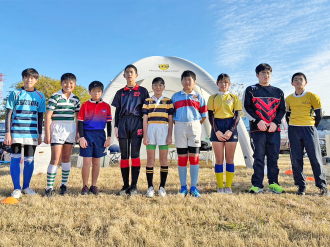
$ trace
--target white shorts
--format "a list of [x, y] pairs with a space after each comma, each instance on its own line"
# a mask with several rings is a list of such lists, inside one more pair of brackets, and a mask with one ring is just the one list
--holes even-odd
[[167, 145], [166, 140], [168, 136], [168, 125], [166, 124], [157, 124], [153, 123], [153, 124], [148, 125], [147, 134], [149, 140], [149, 144], [152, 145], [156, 145], [160, 146], [163, 145]]
[[201, 145], [201, 141], [202, 127], [200, 121], [195, 121], [191, 122], [175, 122], [174, 135], [176, 148], [188, 148], [188, 146], [193, 147], [200, 147]]
[[51, 124], [50, 128], [51, 138], [51, 143], [61, 144], [68, 143], [75, 143], [76, 131], [76, 126], [75, 122], [71, 122], [67, 123], [53, 121]]

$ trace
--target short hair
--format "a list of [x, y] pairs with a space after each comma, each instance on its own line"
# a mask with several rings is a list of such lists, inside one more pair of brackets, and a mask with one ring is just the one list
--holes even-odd
[[182, 82], [183, 78], [188, 77], [192, 77], [195, 82], [196, 80], [196, 75], [193, 71], [187, 70], [183, 72], [181, 76], [181, 80]]
[[152, 85], [158, 83], [163, 84], [161, 85], [165, 85], [165, 83], [164, 79], [160, 77], [157, 77], [153, 79], [152, 84]]
[[131, 64], [129, 65], [127, 65], [124, 70], [125, 73], [126, 69], [131, 68], [133, 68], [135, 71], [137, 75], [138, 73], [136, 66], [135, 66]]
[[269, 70], [271, 72], [272, 72], [272, 68], [269, 64], [263, 63], [261, 64], [260, 64], [256, 67], [255, 71], [257, 75], [258, 74], [262, 71]]
[[227, 83], [231, 84], [230, 78], [227, 74], [223, 73], [222, 73], [218, 76], [217, 80], [217, 84], [222, 80], [226, 81]]
[[299, 72], [295, 73], [292, 77], [292, 83], [293, 81], [295, 76], [300, 76], [304, 77], [305, 81], [307, 81], [307, 79], [305, 75], [305, 74], [302, 73], [302, 72]]
[[32, 68], [29, 68], [22, 71], [22, 78], [27, 77], [31, 77], [31, 76], [36, 79], [38, 80], [39, 76], [39, 73], [37, 72], [38, 71]]
[[95, 88], [100, 88], [102, 91], [103, 93], [104, 87], [103, 83], [102, 83], [99, 81], [94, 81], [90, 83], [89, 86], [89, 91], [90, 91]]
[[74, 81], [76, 82], [77, 80], [75, 75], [71, 73], [66, 73], [62, 75], [61, 78], [61, 82], [65, 80], [69, 80]]

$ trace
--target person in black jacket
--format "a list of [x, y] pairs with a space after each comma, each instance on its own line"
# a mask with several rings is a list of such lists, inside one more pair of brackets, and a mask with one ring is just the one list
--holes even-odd
[[251, 145], [254, 151], [254, 163], [253, 165], [254, 173], [251, 180], [253, 186], [249, 189], [250, 193], [259, 193], [263, 191], [263, 184], [265, 160], [265, 156], [267, 156], [267, 166], [269, 185], [269, 191], [279, 194], [285, 192], [280, 186], [278, 180], [279, 169], [278, 166], [278, 162], [280, 147], [280, 127], [281, 121], [285, 114], [285, 105], [284, 94], [281, 89], [271, 86], [270, 84], [272, 69], [270, 65], [264, 63], [257, 66], [256, 69], [256, 76], [259, 80], [259, 83], [246, 88], [243, 98], [243, 110], [250, 121], [250, 129]]

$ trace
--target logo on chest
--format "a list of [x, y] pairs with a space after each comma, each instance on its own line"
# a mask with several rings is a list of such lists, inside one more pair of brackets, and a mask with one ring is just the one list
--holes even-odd
[[106, 109], [102, 109], [102, 111], [101, 111], [104, 116], [106, 113]]
[[193, 95], [192, 100], [198, 101], [198, 95]]
[[140, 92], [134, 92], [134, 97], [139, 97], [140, 96]]
[[229, 97], [226, 101], [226, 104], [231, 105], [233, 102], [234, 101], [230, 98]]

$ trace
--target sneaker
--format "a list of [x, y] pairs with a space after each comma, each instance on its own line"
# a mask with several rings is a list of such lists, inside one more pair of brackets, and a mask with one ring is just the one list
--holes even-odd
[[92, 194], [97, 195], [98, 195], [99, 191], [98, 192], [98, 187], [96, 186], [91, 186], [89, 190]]
[[228, 187], [227, 187], [224, 189], [224, 193], [228, 194], [232, 194], [232, 189]]
[[138, 192], [137, 187], [132, 187], [134, 188], [131, 187], [129, 191], [129, 195], [134, 196], [138, 195]]
[[87, 185], [86, 185], [82, 188], [81, 195], [88, 195], [89, 191], [89, 189]]
[[187, 186], [181, 186], [181, 192], [180, 190], [179, 194], [185, 197], [188, 193]]
[[250, 193], [257, 194], [263, 192], [263, 189], [258, 187], [252, 186], [249, 191]]
[[37, 195], [37, 194], [34, 190], [29, 187], [25, 189], [23, 189], [23, 193], [29, 195]]
[[155, 192], [153, 187], [151, 187], [153, 186], [149, 187], [147, 191], [146, 196], [150, 198], [154, 197]]
[[320, 196], [324, 196], [329, 197], [330, 195], [330, 194], [326, 187], [322, 187], [324, 188], [320, 188]]
[[306, 187], [299, 187], [297, 193], [297, 195], [305, 195]]
[[224, 190], [224, 188], [218, 188], [217, 191], [217, 193], [225, 193]]
[[197, 187], [193, 186], [192, 186], [190, 190], [190, 194], [195, 197], [201, 197], [200, 193], [198, 191]]
[[22, 196], [21, 190], [17, 189], [16, 189], [11, 193], [11, 197], [18, 199], [19, 198]]
[[130, 188], [129, 187], [125, 187], [123, 186], [121, 190], [116, 194], [120, 196], [129, 195], [130, 193]]
[[60, 195], [64, 196], [64, 195], [68, 193], [67, 186], [63, 184], [60, 186]]
[[284, 189], [277, 184], [278, 183], [274, 183], [270, 185], [269, 186], [269, 187], [268, 191], [278, 194], [285, 193]]
[[165, 189], [163, 188], [165, 187], [160, 187], [158, 191], [158, 195], [162, 197], [165, 197], [166, 193]]
[[53, 197], [54, 196], [54, 192], [53, 188], [48, 188], [50, 189], [46, 189], [45, 192], [45, 196], [49, 197]]

